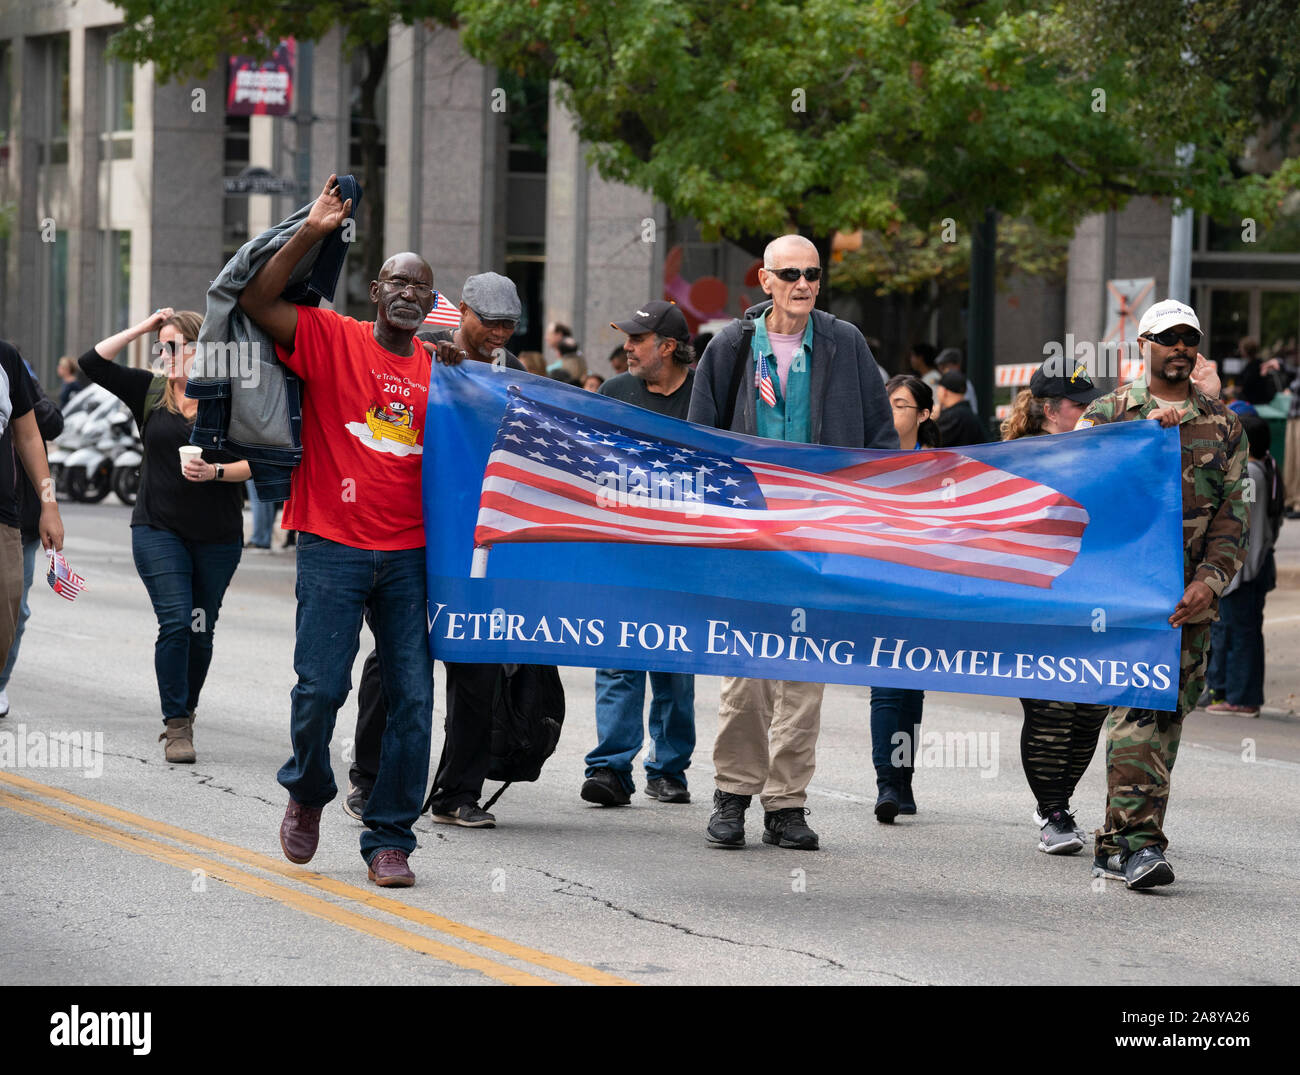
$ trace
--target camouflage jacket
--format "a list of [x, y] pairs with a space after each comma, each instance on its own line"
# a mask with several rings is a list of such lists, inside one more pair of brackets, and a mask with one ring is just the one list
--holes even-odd
[[[1211, 399], [1192, 386], [1189, 400], [1191, 407], [1182, 416], [1179, 428], [1182, 453], [1182, 485], [1185, 586], [1194, 580], [1204, 582], [1218, 597], [1236, 574], [1244, 559], [1247, 541], [1248, 507], [1245, 496], [1248, 451], [1243, 429], [1235, 414], [1219, 401]], [[1111, 422], [1143, 419], [1159, 407], [1145, 381], [1134, 381], [1092, 402], [1075, 428]]]

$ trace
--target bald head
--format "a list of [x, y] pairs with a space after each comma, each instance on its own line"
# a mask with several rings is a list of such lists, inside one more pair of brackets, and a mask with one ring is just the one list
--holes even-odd
[[379, 274], [379, 279], [385, 279], [394, 275], [401, 275], [415, 279], [411, 272], [417, 268], [427, 276], [427, 282], [431, 284], [433, 279], [433, 271], [428, 262], [419, 255], [413, 252], [402, 252], [390, 256], [382, 265]]
[[[780, 333], [803, 332], [813, 308], [819, 289], [820, 260], [815, 244], [799, 234], [787, 234], [775, 239], [766, 246], [763, 266], [759, 273], [760, 286], [772, 299], [772, 316], [768, 323], [768, 330]], [[819, 279], [808, 279], [808, 272]], [[783, 275], [793, 279], [782, 279]]]
[[815, 244], [805, 237], [797, 234], [787, 234], [772, 240], [765, 248], [763, 262], [765, 267], [777, 267], [778, 261], [784, 264], [786, 259], [793, 257], [803, 265], [814, 266], [819, 264], [819, 257]]

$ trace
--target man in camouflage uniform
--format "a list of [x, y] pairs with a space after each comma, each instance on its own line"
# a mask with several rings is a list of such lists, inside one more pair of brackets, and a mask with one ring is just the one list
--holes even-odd
[[1183, 718], [1194, 707], [1204, 687], [1212, 621], [1216, 618], [1218, 599], [1243, 562], [1248, 514], [1244, 496], [1247, 449], [1240, 422], [1230, 410], [1191, 381], [1201, 334], [1198, 319], [1189, 306], [1169, 299], [1149, 307], [1139, 324], [1139, 344], [1148, 379], [1132, 382], [1093, 402], [1075, 428], [1109, 422], [1153, 418], [1165, 426], [1178, 425], [1181, 445], [1185, 592], [1168, 621], [1183, 631], [1176, 711], [1113, 707], [1106, 720], [1108, 793], [1105, 828], [1097, 833], [1093, 875], [1126, 880], [1128, 888], [1141, 889], [1172, 883], [1174, 874], [1163, 853], [1168, 842], [1163, 832], [1171, 772], [1177, 755]]

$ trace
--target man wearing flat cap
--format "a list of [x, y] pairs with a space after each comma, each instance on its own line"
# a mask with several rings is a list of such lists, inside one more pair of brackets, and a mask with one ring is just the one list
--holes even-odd
[[[586, 778], [580, 792], [582, 799], [603, 806], [626, 806], [634, 789], [632, 763], [644, 744], [644, 699], [647, 674], [652, 692], [649, 722], [651, 749], [645, 761], [646, 795], [662, 803], [690, 803], [685, 774], [695, 745], [694, 676], [690, 674], [634, 670], [598, 669], [596, 673], [596, 717], [598, 744], [586, 757]], [[641, 305], [631, 316], [610, 326], [626, 334], [627, 370], [601, 385], [601, 394], [685, 421], [695, 378], [690, 366], [695, 358], [686, 317], [672, 301], [656, 300]]]

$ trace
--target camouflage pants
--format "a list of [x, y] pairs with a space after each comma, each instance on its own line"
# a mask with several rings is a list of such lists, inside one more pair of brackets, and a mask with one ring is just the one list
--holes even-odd
[[1210, 622], [1187, 625], [1182, 628], [1179, 682], [1176, 712], [1119, 706], [1110, 709], [1106, 729], [1108, 785], [1105, 828], [1097, 833], [1096, 854], [1105, 856], [1119, 851], [1128, 854], [1151, 844], [1163, 851], [1168, 843], [1162, 829], [1168, 802], [1170, 775], [1178, 753], [1183, 718], [1195, 705], [1204, 687], [1210, 640]]

